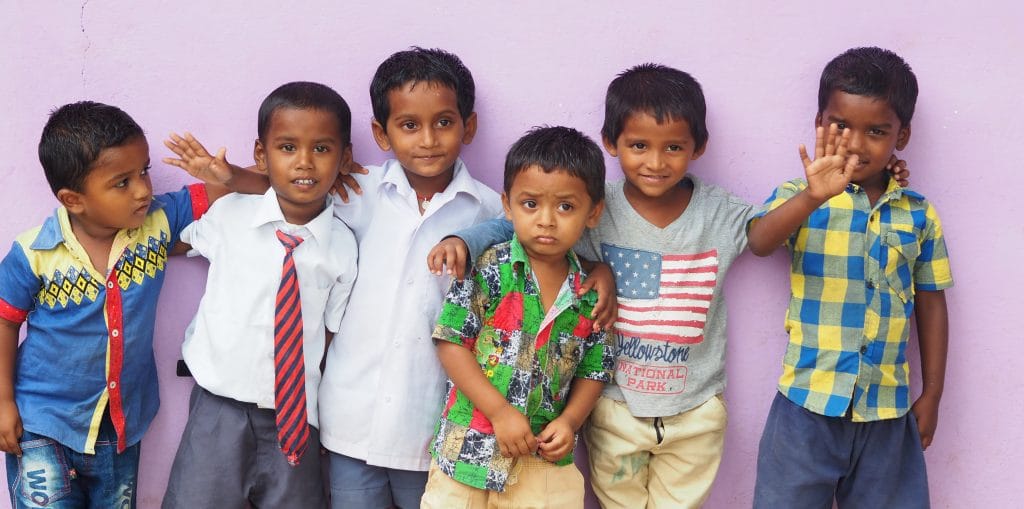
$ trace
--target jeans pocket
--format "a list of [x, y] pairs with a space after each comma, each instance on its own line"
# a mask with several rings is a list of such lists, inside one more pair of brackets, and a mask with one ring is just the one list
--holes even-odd
[[29, 438], [19, 444], [23, 452], [22, 456], [18, 459], [18, 477], [14, 489], [17, 495], [27, 507], [45, 507], [55, 503], [68, 495], [71, 490], [71, 477], [67, 459], [63, 446], [51, 439], [26, 432], [22, 439]]

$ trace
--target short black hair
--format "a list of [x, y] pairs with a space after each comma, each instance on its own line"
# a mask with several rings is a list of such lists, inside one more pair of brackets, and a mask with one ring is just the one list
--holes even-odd
[[336, 91], [325, 85], [313, 82], [291, 82], [280, 86], [269, 94], [263, 101], [259, 109], [258, 118], [258, 136], [261, 141], [265, 141], [265, 136], [269, 130], [274, 112], [280, 108], [318, 110], [330, 113], [336, 117], [343, 143], [347, 146], [351, 143], [351, 112], [347, 103]]
[[538, 166], [548, 173], [555, 171], [566, 171], [571, 175], [584, 181], [588, 193], [594, 204], [604, 200], [605, 168], [603, 153], [596, 143], [580, 131], [568, 127], [554, 126], [556, 127], [542, 126], [533, 128], [512, 145], [506, 156], [504, 174], [504, 192], [508, 194], [516, 176], [532, 166]]
[[82, 101], [62, 106], [52, 111], [43, 129], [38, 148], [39, 159], [50, 187], [55, 196], [61, 188], [81, 192], [87, 175], [102, 151], [107, 148], [122, 146], [136, 137], [144, 136], [143, 130], [129, 115], [117, 107], [90, 101]]
[[818, 93], [818, 116], [824, 111], [833, 92], [837, 91], [885, 100], [899, 119], [902, 126], [909, 125], [913, 116], [918, 92], [917, 80], [909, 65], [899, 56], [891, 51], [876, 47], [861, 47], [848, 50], [831, 60], [825, 67], [821, 75]]
[[706, 123], [706, 102], [701, 86], [689, 73], [660, 64], [646, 63], [628, 69], [617, 76], [608, 86], [605, 103], [605, 118], [601, 133], [604, 139], [613, 144], [617, 142], [627, 120], [632, 114], [645, 113], [654, 117], [659, 125], [667, 119], [687, 121], [695, 144], [694, 151], [702, 150], [709, 138]]
[[426, 49], [419, 47], [413, 47], [408, 50], [396, 52], [379, 65], [370, 83], [370, 94], [374, 118], [386, 132], [388, 118], [390, 114], [389, 92], [403, 87], [409, 83], [416, 84], [420, 82], [439, 84], [455, 92], [459, 113], [464, 123], [473, 112], [475, 97], [475, 86], [472, 74], [457, 56], [438, 48]]

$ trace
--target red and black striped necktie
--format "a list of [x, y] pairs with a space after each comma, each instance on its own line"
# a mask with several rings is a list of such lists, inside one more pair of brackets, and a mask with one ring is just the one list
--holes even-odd
[[304, 241], [301, 237], [290, 235], [279, 230], [275, 233], [285, 249], [281, 281], [276, 300], [275, 323], [275, 401], [278, 442], [290, 465], [297, 465], [306, 449], [309, 434], [307, 420], [303, 344], [303, 325], [298, 280], [292, 251]]

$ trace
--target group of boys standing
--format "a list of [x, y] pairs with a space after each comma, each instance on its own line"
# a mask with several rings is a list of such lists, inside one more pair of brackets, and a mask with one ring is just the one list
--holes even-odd
[[[761, 211], [686, 171], [707, 147], [706, 105], [699, 83], [683, 71], [651, 63], [622, 72], [608, 87], [602, 143], [621, 166], [625, 181], [606, 184], [602, 148], [580, 132], [566, 127], [535, 127], [511, 146], [505, 161], [502, 195], [472, 177], [458, 154], [477, 132], [472, 75], [456, 56], [438, 49], [398, 51], [379, 66], [370, 86], [374, 141], [396, 158], [352, 175], [351, 113], [343, 98], [324, 85], [296, 81], [277, 88], [260, 105], [254, 171], [238, 169], [188, 135], [165, 142], [178, 158], [165, 159], [206, 183], [153, 197], [145, 135], [132, 119], [118, 108], [84, 101], [54, 111], [40, 141], [40, 161], [61, 207], [42, 226], [21, 234], [0, 266], [0, 448], [7, 453], [8, 484], [14, 507], [117, 507], [135, 504], [139, 441], [159, 407], [152, 342], [155, 307], [168, 254], [188, 252], [211, 261], [206, 290], [184, 340], [183, 356], [196, 381], [163, 507], [583, 507], [584, 481], [572, 458], [578, 434], [587, 439], [592, 485], [603, 507], [697, 507], [707, 498], [721, 458], [726, 428], [724, 274], [746, 247], [762, 257], [784, 243], [792, 255], [791, 299], [785, 324], [791, 340], [759, 450], [755, 507], [908, 507], [929, 506], [923, 453], [934, 433], [944, 377], [947, 321], [943, 289], [952, 285], [941, 225], [932, 205], [889, 175], [893, 151], [907, 145], [917, 89], [915, 76], [899, 56], [877, 48], [854, 48], [831, 60], [821, 77], [814, 160], [800, 147], [806, 178], [780, 185]], [[925, 389], [911, 409], [906, 348], [911, 314], [917, 319]], [[320, 445], [328, 451], [330, 502], [322, 485]], [[20, 325], [28, 321], [26, 339], [18, 346]]]

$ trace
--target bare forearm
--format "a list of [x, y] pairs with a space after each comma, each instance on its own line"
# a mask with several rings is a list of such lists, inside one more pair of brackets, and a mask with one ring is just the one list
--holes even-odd
[[492, 420], [497, 413], [509, 404], [505, 398], [490, 382], [483, 373], [472, 352], [463, 346], [437, 339], [437, 352], [442, 365], [458, 390], [462, 392], [487, 418]]
[[234, 165], [230, 165], [231, 171], [231, 179], [225, 183], [229, 191], [237, 192], [243, 194], [264, 194], [270, 186], [269, 178], [264, 174], [256, 171], [254, 167], [244, 169]]
[[589, 415], [601, 394], [605, 384], [594, 380], [579, 378], [574, 379], [566, 406], [561, 415], [572, 427], [574, 431], [578, 431]]
[[18, 343], [18, 335], [20, 328], [20, 324], [16, 324], [4, 319], [0, 319], [0, 401], [14, 401], [14, 380], [15, 374]]
[[778, 247], [824, 202], [811, 197], [805, 189], [781, 205], [753, 223], [748, 232], [748, 245], [754, 254], [760, 256], [768, 256]]
[[948, 314], [945, 296], [943, 291], [918, 291], [915, 296], [915, 312], [921, 359], [922, 379], [923, 387], [922, 396], [927, 395], [937, 398], [941, 396], [943, 391], [948, 347]]

